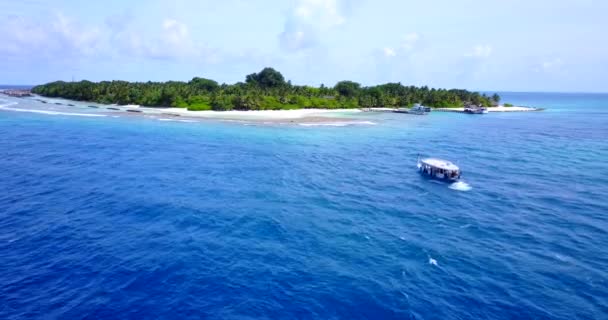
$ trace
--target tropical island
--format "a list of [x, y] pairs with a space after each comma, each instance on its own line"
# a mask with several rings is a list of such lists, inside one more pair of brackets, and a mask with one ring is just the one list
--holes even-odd
[[191, 111], [268, 110], [321, 109], [390, 108], [409, 107], [418, 102], [433, 108], [460, 108], [468, 104], [491, 106], [500, 103], [500, 97], [497, 93], [491, 96], [460, 89], [431, 89], [427, 87], [405, 86], [400, 83], [389, 83], [367, 87], [352, 81], [341, 81], [331, 88], [322, 84], [318, 87], [295, 85], [285, 79], [281, 73], [272, 68], [265, 68], [259, 72], [247, 75], [245, 81], [232, 84], [220, 84], [213, 80], [196, 77], [188, 82], [170, 81], [166, 82], [88, 81], [70, 82], [58, 81], [34, 87], [32, 92], [42, 96], [107, 104], [130, 105], [139, 105], [151, 107], [162, 107], [183, 108]]

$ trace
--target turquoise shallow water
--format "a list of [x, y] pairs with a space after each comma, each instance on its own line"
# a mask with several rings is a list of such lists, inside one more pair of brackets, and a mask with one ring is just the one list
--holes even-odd
[[[248, 126], [243, 124], [207, 121], [203, 123], [164, 122], [140, 117], [83, 117], [56, 113], [96, 113], [86, 107], [56, 107], [54, 113], [20, 112], [10, 109], [42, 110], [49, 107], [33, 101], [0, 97], [0, 319], [46, 318], [600, 319], [608, 317], [608, 95], [503, 93], [506, 102], [549, 108], [546, 112], [491, 114], [479, 116], [435, 112], [425, 118], [397, 114], [364, 114], [357, 117], [377, 124], [344, 127]], [[465, 192], [422, 178], [415, 168], [418, 153], [454, 160], [464, 170], [464, 179], [471, 189]]]

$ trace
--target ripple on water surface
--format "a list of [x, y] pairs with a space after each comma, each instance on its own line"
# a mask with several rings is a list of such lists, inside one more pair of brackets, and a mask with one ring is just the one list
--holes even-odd
[[[581, 99], [579, 111], [473, 117], [455, 114], [403, 118], [392, 115], [363, 115], [378, 124], [340, 127], [253, 126], [209, 121], [197, 124], [128, 118], [94, 118], [5, 111], [0, 112], [0, 261], [0, 319], [45, 318], [303, 318], [404, 319], [603, 319], [608, 312], [606, 297], [608, 261], [604, 250], [608, 246], [606, 206], [603, 198], [608, 174], [602, 160], [608, 158], [604, 140], [606, 113]], [[435, 183], [419, 175], [415, 166], [418, 153], [454, 160], [463, 171], [464, 182], [456, 184]], [[530, 95], [529, 105], [545, 106], [560, 97]], [[0, 105], [4, 107], [34, 109], [34, 105]], [[588, 133], [572, 140], [575, 127]]]

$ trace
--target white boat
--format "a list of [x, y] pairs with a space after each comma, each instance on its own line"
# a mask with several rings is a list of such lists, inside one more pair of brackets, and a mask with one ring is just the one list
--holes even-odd
[[461, 176], [461, 172], [458, 166], [449, 161], [441, 159], [435, 158], [419, 158], [417, 165], [419, 172], [424, 175], [431, 178], [448, 181], [458, 181]]
[[405, 113], [419, 115], [424, 115], [428, 114], [431, 110], [431, 108], [430, 107], [426, 107], [419, 104], [415, 104], [412, 108], [408, 109], [400, 109], [394, 112], [403, 113]]
[[473, 114], [486, 114], [488, 113], [488, 109], [484, 107], [480, 106], [468, 106], [464, 108], [464, 113]]
[[423, 106], [419, 104], [415, 104], [411, 109], [410, 107], [409, 113], [414, 114], [420, 115], [424, 115], [428, 113], [426, 108]]

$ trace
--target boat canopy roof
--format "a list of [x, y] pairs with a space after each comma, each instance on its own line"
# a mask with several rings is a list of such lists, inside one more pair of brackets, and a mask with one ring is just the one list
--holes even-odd
[[421, 163], [435, 168], [451, 171], [459, 171], [459, 167], [458, 167], [449, 161], [444, 160], [435, 158], [424, 158], [426, 159], [421, 159]]

